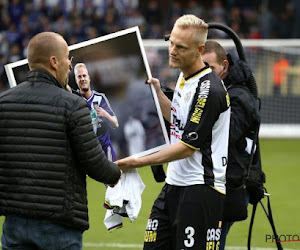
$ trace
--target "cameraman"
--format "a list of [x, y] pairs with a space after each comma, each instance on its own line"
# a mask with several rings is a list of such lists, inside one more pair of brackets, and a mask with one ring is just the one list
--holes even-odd
[[226, 175], [226, 194], [224, 212], [223, 216], [222, 231], [220, 243], [220, 250], [225, 248], [226, 237], [232, 224], [236, 221], [246, 220], [247, 216], [247, 206], [249, 202], [249, 195], [245, 185], [245, 170], [238, 161], [234, 155], [238, 155], [243, 162], [244, 166], [248, 166], [250, 161], [250, 156], [255, 128], [259, 125], [260, 117], [256, 105], [256, 99], [247, 86], [252, 73], [248, 65], [242, 61], [233, 62], [230, 54], [226, 55], [224, 48], [218, 43], [213, 41], [207, 41], [205, 44], [205, 49], [202, 55], [203, 61], [207, 62], [215, 72], [224, 82], [230, 97], [231, 109], [229, 140], [228, 163]]

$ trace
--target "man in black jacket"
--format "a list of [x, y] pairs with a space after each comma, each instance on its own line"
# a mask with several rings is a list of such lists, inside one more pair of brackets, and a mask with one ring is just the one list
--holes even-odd
[[66, 91], [69, 71], [72, 69], [67, 42], [60, 35], [50, 32], [43, 32], [33, 37], [30, 41], [28, 47], [28, 60], [30, 71], [25, 82], [0, 94], [0, 214], [6, 217], [3, 225], [2, 244], [2, 249], [82, 249], [82, 232], [89, 229], [86, 186], [86, 174], [97, 181], [113, 185], [117, 183], [121, 174], [119, 167], [107, 159], [93, 131], [91, 120], [86, 102], [80, 97]]
[[226, 237], [232, 224], [236, 221], [247, 219], [247, 207], [249, 200], [249, 196], [245, 184], [245, 169], [239, 163], [235, 156], [237, 153], [243, 162], [245, 167], [249, 165], [250, 155], [254, 132], [260, 121], [260, 116], [256, 107], [256, 99], [250, 91], [247, 85], [252, 73], [248, 65], [242, 61], [233, 62], [230, 55], [226, 55], [224, 48], [218, 43], [214, 41], [207, 41], [205, 45], [205, 49], [202, 55], [203, 61], [207, 62], [219, 77], [223, 80], [229, 94], [231, 106], [230, 127], [229, 137], [228, 160], [228, 164], [226, 174], [226, 194], [220, 243], [220, 250], [225, 248]]

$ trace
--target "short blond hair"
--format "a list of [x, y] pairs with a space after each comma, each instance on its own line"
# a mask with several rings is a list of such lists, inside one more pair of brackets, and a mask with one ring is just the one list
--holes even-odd
[[77, 71], [77, 69], [81, 67], [86, 69], [87, 71], [87, 68], [85, 64], [83, 63], [77, 63], [74, 68], [74, 73], [76, 77]]
[[194, 36], [195, 42], [202, 44], [206, 44], [205, 43], [207, 39], [208, 29], [208, 24], [203, 20], [199, 18], [194, 15], [188, 14], [187, 14], [178, 18], [175, 23], [174, 26], [185, 28], [193, 27], [195, 29], [195, 33]]

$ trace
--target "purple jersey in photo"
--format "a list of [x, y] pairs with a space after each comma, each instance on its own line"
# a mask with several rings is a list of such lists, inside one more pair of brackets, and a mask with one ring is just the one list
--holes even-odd
[[[109, 122], [106, 118], [100, 117], [98, 117], [98, 122], [96, 135], [108, 159], [112, 161], [116, 161], [117, 160], [115, 152], [114, 152], [110, 138], [110, 128], [114, 128]], [[115, 116], [115, 114], [112, 110], [110, 106], [109, 102], [105, 94], [97, 92], [93, 90], [92, 93], [91, 98], [87, 99], [83, 97], [86, 102], [88, 103], [89, 109], [95, 109], [96, 105], [102, 108], [112, 116]]]

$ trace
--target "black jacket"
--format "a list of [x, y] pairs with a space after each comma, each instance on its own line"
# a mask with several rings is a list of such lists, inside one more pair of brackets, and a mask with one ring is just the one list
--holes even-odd
[[0, 94], [0, 215], [18, 215], [53, 222], [84, 231], [89, 228], [86, 187], [86, 175], [98, 181], [111, 184], [117, 182], [120, 176], [120, 171], [118, 166], [108, 161], [92, 129], [91, 120], [86, 102], [79, 97], [63, 89], [57, 79], [44, 71], [32, 71], [28, 73], [26, 81]]
[[260, 123], [260, 113], [258, 109], [258, 99], [252, 94], [247, 86], [247, 83], [252, 73], [248, 65], [242, 61], [234, 62], [230, 61], [229, 73], [224, 82], [230, 97], [231, 110], [230, 127], [229, 140], [228, 163], [226, 177], [226, 183], [227, 187], [236, 188], [244, 184], [245, 170], [240, 165], [234, 156], [235, 152], [238, 154], [246, 166], [249, 166], [250, 158], [250, 154], [245, 151], [246, 145], [247, 145], [246, 138], [253, 139], [256, 131]]

